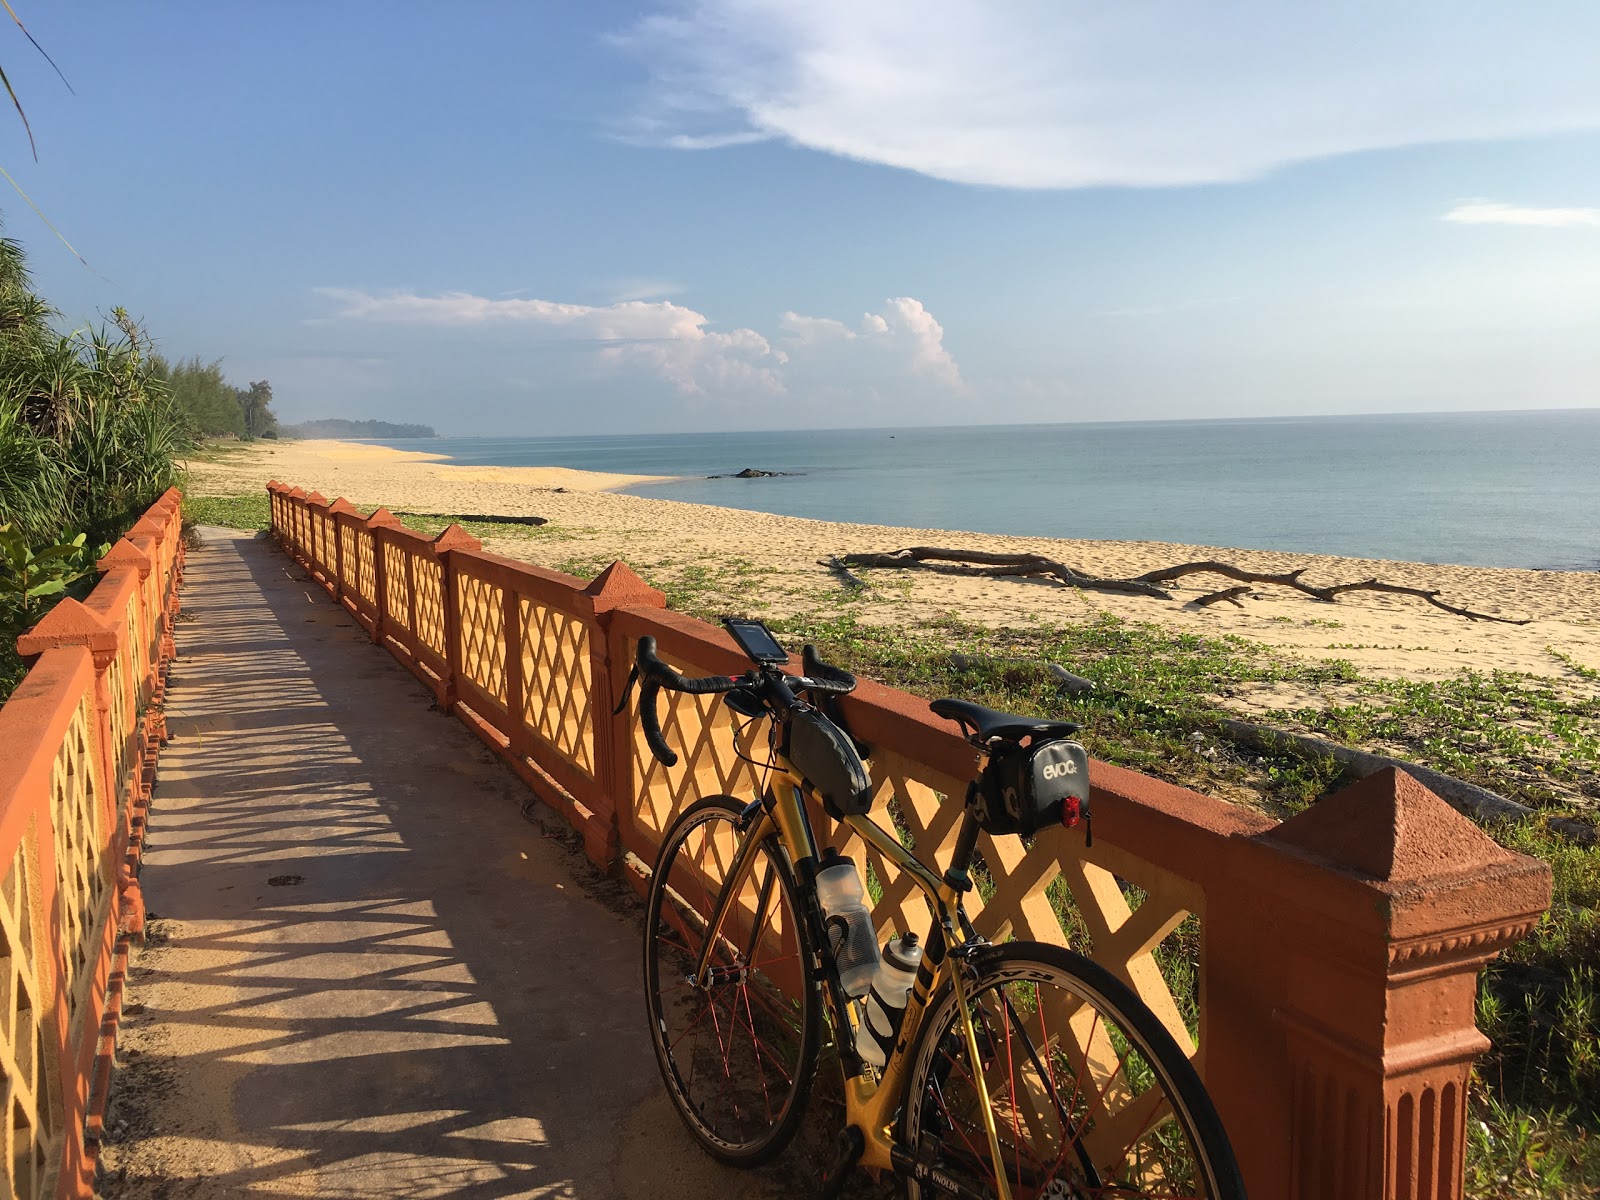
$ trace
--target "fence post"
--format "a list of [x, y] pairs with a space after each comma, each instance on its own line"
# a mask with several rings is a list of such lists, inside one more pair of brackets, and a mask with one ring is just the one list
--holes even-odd
[[154, 693], [155, 681], [159, 666], [150, 656], [146, 631], [148, 627], [148, 580], [153, 567], [150, 557], [128, 538], [123, 537], [96, 563], [99, 570], [105, 575], [120, 567], [132, 568], [137, 571], [140, 581], [137, 589], [135, 630], [138, 638], [135, 658], [141, 673], [137, 689], [140, 706], [146, 705]]
[[303, 565], [308, 565], [305, 546], [307, 521], [305, 506], [306, 493], [297, 485], [285, 494], [289, 539], [292, 556]]
[[613, 644], [611, 629], [614, 611], [624, 608], [666, 608], [665, 594], [645, 583], [631, 568], [617, 559], [583, 590], [593, 604], [594, 619], [589, 636], [591, 700], [590, 718], [594, 735], [594, 765], [602, 810], [584, 827], [585, 849], [592, 861], [608, 871], [617, 861], [619, 843], [619, 806], [632, 806], [633, 798], [631, 714], [613, 715], [621, 682], [630, 666], [626, 646]]
[[[39, 623], [16, 640], [18, 655], [29, 661], [52, 649], [81, 646], [90, 653], [94, 670], [95, 719], [94, 726], [95, 753], [103, 783], [100, 807], [102, 826], [115, 873], [118, 898], [114, 914], [119, 932], [143, 938], [145, 923], [145, 907], [134, 864], [128, 860], [126, 851], [133, 827], [122, 819], [115, 751], [112, 739], [111, 707], [115, 700], [110, 693], [108, 671], [118, 654], [121, 632], [74, 598], [61, 599]], [[131, 822], [139, 798], [136, 794], [129, 816]], [[130, 777], [129, 784], [137, 790], [140, 785]]]
[[1257, 836], [1229, 840], [1237, 859], [1224, 886], [1207, 889], [1206, 920], [1207, 1083], [1229, 1129], [1252, 1195], [1340, 1200], [1452, 1199], [1461, 1196], [1467, 1083], [1473, 1061], [1488, 1044], [1475, 1027], [1476, 977], [1480, 967], [1534, 926], [1550, 899], [1550, 869], [1541, 862], [1508, 852], [1409, 775], [1390, 769], [1369, 777]]
[[[439, 706], [447, 712], [451, 711], [459, 698], [457, 681], [461, 672], [463, 651], [460, 622], [460, 610], [453, 559], [450, 551], [460, 549], [480, 550], [481, 542], [467, 533], [459, 524], [452, 523], [432, 541], [433, 552], [441, 568], [441, 598], [444, 617], [445, 652], [447, 676], [443, 683], [444, 695]], [[415, 598], [413, 592], [411, 612], [415, 613]]]
[[399, 528], [403, 524], [384, 507], [379, 507], [364, 521], [372, 536], [372, 544], [376, 611], [372, 639], [378, 645], [383, 645], [388, 617], [388, 596], [386, 544], [380, 531], [384, 529]]
[[115, 795], [115, 758], [110, 725], [111, 699], [107, 673], [118, 652], [119, 632], [78, 600], [68, 597], [61, 599], [36, 625], [16, 639], [17, 653], [28, 663], [50, 649], [81, 645], [91, 653], [95, 671], [95, 734], [102, 775], [109, 782], [101, 806], [107, 830], [115, 826], [120, 798]]

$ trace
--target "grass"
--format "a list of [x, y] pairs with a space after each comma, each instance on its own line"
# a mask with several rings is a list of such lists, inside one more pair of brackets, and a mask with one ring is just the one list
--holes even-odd
[[271, 521], [268, 497], [264, 492], [221, 497], [185, 495], [183, 505], [183, 515], [186, 524], [200, 524], [251, 530], [265, 530], [270, 528]]
[[[264, 491], [228, 496], [185, 496], [184, 516], [187, 523], [251, 530], [269, 530], [271, 521], [268, 497]], [[579, 529], [555, 525], [531, 526], [518, 523], [468, 521], [459, 523], [466, 532], [482, 540], [565, 540], [583, 531]], [[454, 522], [446, 518], [409, 514], [396, 514], [403, 525], [433, 538]]]

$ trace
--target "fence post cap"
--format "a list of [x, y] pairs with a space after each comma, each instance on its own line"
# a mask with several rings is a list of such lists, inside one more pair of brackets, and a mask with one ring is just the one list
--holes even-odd
[[433, 547], [436, 552], [459, 549], [478, 550], [482, 549], [482, 543], [464, 530], [458, 523], [452, 523], [433, 539]]
[[270, 479], [265, 486], [267, 491], [272, 492], [286, 490], [284, 485], [275, 479]]
[[33, 658], [50, 649], [72, 646], [82, 646], [95, 653], [98, 666], [100, 657], [114, 654], [117, 648], [117, 631], [75, 598], [67, 597], [61, 600], [35, 625], [16, 639], [17, 653], [24, 658]]
[[1264, 837], [1305, 851], [1378, 880], [1395, 883], [1417, 882], [1439, 876], [1475, 872], [1516, 860], [1520, 857], [1502, 848], [1454, 808], [1402, 769], [1386, 767], [1280, 823]]
[[305, 497], [308, 503], [326, 505], [330, 502], [319, 491], [314, 491]]
[[167, 527], [165, 523], [155, 520], [146, 512], [128, 531], [127, 536], [131, 538], [136, 537], [148, 537], [159, 543], [165, 536]]
[[133, 567], [139, 570], [141, 577], [147, 576], [152, 568], [152, 562], [149, 555], [126, 536], [112, 546], [108, 553], [96, 562], [98, 569], [103, 572], [108, 572], [118, 567]]
[[645, 607], [666, 608], [665, 594], [645, 583], [625, 562], [616, 559], [584, 589], [584, 594], [592, 598], [596, 614], [623, 607]]
[[288, 490], [287, 495], [294, 498], [302, 499], [306, 499], [306, 492], [298, 485]]
[[348, 500], [341, 496], [333, 501], [329, 506], [329, 513], [337, 513], [359, 515], [359, 510]]
[[380, 506], [371, 513], [364, 521], [367, 526], [373, 528], [400, 528], [404, 524], [385, 507]]

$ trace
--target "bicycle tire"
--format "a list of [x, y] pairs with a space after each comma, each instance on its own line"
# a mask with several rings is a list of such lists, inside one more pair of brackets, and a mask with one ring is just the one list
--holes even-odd
[[644, 962], [646, 999], [652, 1042], [665, 1086], [686, 1126], [711, 1156], [731, 1165], [750, 1168], [768, 1161], [789, 1146], [805, 1114], [816, 1069], [823, 1019], [819, 987], [810, 974], [810, 941], [793, 872], [776, 835], [769, 836], [728, 920], [737, 922], [731, 934], [726, 924], [711, 962], [715, 973], [711, 985], [698, 989], [690, 978], [712, 914], [741, 836], [732, 825], [745, 806], [731, 797], [716, 796], [697, 801], [671, 825], [661, 845], [647, 901]]
[[[1245, 1190], [1228, 1138], [1199, 1077], [1164, 1025], [1125, 984], [1089, 959], [1055, 945], [1019, 942], [988, 949], [976, 960], [968, 994], [1013, 1200], [1041, 1197], [1195, 1196], [1213, 1200], [1244, 1200]], [[967, 1046], [952, 987], [946, 985], [930, 1006], [913, 1047], [906, 1097], [896, 1134], [913, 1158], [977, 1192], [995, 1195], [993, 1159], [977, 1103]], [[938, 1189], [907, 1177], [907, 1192], [915, 1200]], [[1083, 1085], [1100, 1085], [1092, 1102]]]

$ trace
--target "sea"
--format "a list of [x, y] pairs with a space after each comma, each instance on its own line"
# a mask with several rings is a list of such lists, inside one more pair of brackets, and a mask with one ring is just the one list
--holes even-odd
[[[458, 464], [545, 465], [676, 478], [626, 489], [638, 495], [836, 521], [1051, 537], [1161, 541], [1439, 563], [1565, 570], [1600, 570], [1600, 409], [1512, 412], [558, 437], [442, 438], [381, 443], [442, 453]], [[784, 474], [750, 479], [727, 477], [747, 468]]]

